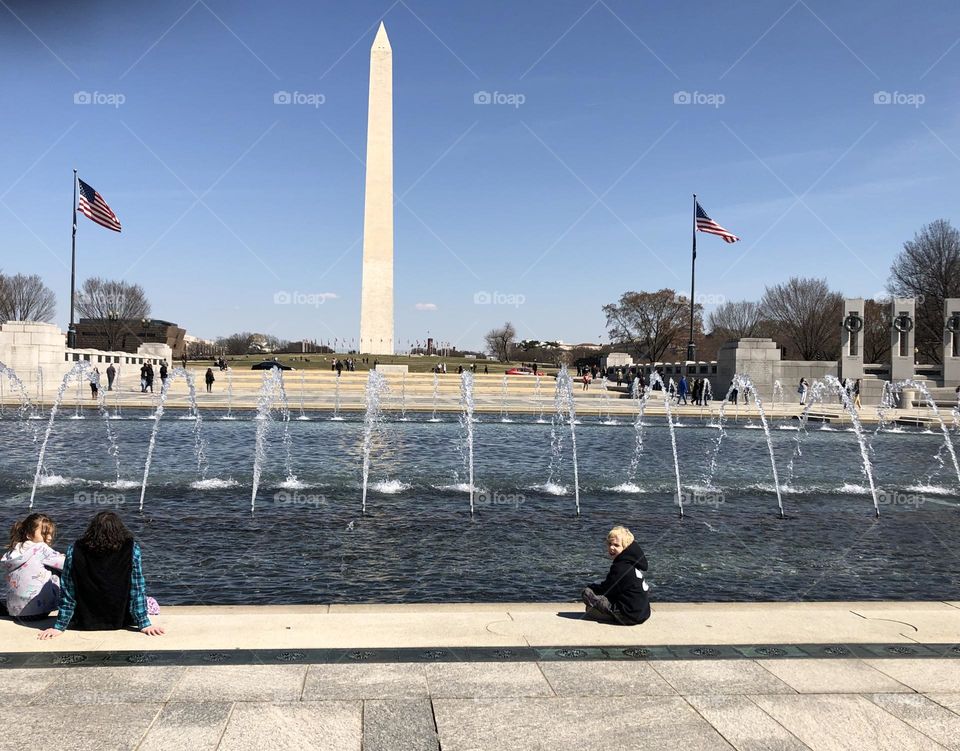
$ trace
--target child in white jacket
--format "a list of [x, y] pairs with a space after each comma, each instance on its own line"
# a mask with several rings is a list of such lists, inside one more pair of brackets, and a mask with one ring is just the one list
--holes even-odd
[[5, 595], [6, 607], [9, 615], [24, 618], [46, 617], [58, 607], [60, 592], [59, 574], [64, 564], [64, 555], [51, 548], [56, 531], [56, 524], [45, 514], [33, 513], [11, 527], [10, 542], [5, 553], [0, 560], [0, 571], [3, 575], [3, 585], [0, 589]]

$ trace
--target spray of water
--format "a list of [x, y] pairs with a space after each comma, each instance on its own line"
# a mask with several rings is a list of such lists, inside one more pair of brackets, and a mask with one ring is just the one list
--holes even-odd
[[[674, 464], [677, 502], [680, 518], [684, 517], [683, 500], [683, 494], [679, 466], [679, 462], [674, 419], [672, 414], [670, 393], [658, 372], [654, 370], [651, 373], [647, 391], [653, 391], [656, 384], [660, 386], [659, 390], [662, 395], [669, 428]], [[671, 378], [670, 384], [674, 383]]]
[[958, 483], [960, 483], [960, 466], [954, 446], [948, 429], [938, 408], [935, 400], [930, 393], [925, 383], [911, 379], [907, 379], [899, 384], [899, 388], [912, 388], [920, 391], [939, 424], [945, 447], [952, 461], [957, 477]]
[[868, 482], [875, 508], [875, 514], [879, 518], [880, 514], [878, 496], [874, 481], [873, 470], [869, 455], [869, 449], [860, 419], [851, 399], [847, 386], [834, 376], [828, 374], [824, 377], [824, 381], [829, 388], [839, 395], [842, 405], [850, 416], [859, 445], [862, 461], [862, 471]]
[[577, 516], [580, 516], [580, 497], [579, 472], [575, 426], [577, 421], [574, 400], [573, 382], [565, 365], [560, 370], [557, 377], [556, 396], [557, 415], [561, 425], [565, 418], [569, 424], [574, 480], [575, 503]]
[[139, 505], [139, 511], [143, 511], [146, 489], [155, 446], [170, 387], [175, 379], [182, 378], [187, 382], [190, 405], [190, 416], [194, 422], [194, 449], [198, 476], [200, 480], [204, 479], [207, 467], [207, 462], [205, 454], [205, 440], [202, 434], [202, 420], [197, 405], [195, 383], [193, 375], [183, 367], [177, 367], [170, 372], [169, 376], [162, 384], [158, 400], [153, 417], [153, 423], [144, 466]]
[[381, 400], [387, 389], [387, 384], [382, 374], [375, 370], [370, 369], [365, 392], [366, 408], [364, 422], [363, 445], [362, 482], [362, 513], [366, 513], [366, 503], [371, 457], [371, 449], [375, 433], [379, 431], [382, 417], [381, 408]]
[[464, 437], [465, 458], [467, 462], [468, 480], [468, 487], [470, 498], [470, 514], [474, 515], [474, 499], [475, 495], [474, 472], [474, 380], [471, 372], [465, 370], [461, 375], [461, 412], [460, 421]]
[[505, 372], [502, 379], [501, 388], [500, 422], [504, 423], [508, 423], [512, 422], [507, 409], [508, 385], [508, 376]]

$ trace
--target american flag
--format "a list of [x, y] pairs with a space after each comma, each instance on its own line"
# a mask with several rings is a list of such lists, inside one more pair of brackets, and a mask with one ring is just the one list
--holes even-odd
[[725, 242], [730, 243], [737, 242], [740, 238], [723, 228], [709, 217], [697, 201], [696, 206], [696, 229], [700, 231], [720, 236]]
[[121, 231], [120, 221], [101, 196], [94, 188], [78, 178], [79, 194], [78, 209], [86, 216], [100, 225], [117, 232]]

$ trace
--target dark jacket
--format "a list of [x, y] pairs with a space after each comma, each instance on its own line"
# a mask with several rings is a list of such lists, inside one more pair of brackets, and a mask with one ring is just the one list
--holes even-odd
[[76, 604], [71, 627], [78, 630], [116, 630], [133, 624], [129, 609], [130, 585], [132, 566], [133, 540], [131, 537], [118, 551], [95, 552], [89, 551], [79, 542], [73, 548], [72, 573], [75, 589]]
[[650, 608], [648, 594], [649, 587], [645, 581], [643, 573], [648, 567], [646, 558], [638, 543], [634, 541], [613, 560], [609, 573], [604, 581], [590, 586], [595, 594], [605, 596], [624, 621], [636, 624], [642, 623], [650, 617]]

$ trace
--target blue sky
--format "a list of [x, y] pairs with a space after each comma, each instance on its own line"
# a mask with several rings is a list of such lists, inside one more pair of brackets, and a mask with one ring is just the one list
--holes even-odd
[[[698, 294], [704, 303], [759, 297], [765, 286], [796, 274], [824, 276], [846, 295], [871, 296], [883, 291], [891, 259], [920, 226], [939, 217], [954, 221], [960, 158], [957, 93], [960, 64], [960, 8], [951, 0], [915, 4], [816, 0], [748, 0], [731, 4], [599, 0], [462, 3], [419, 0], [275, 3], [178, 0], [162, 3], [8, 1], [0, 10], [2, 180], [0, 190], [0, 269], [40, 275], [57, 292], [59, 324], [68, 321], [71, 177], [73, 167], [106, 198], [124, 224], [119, 236], [80, 217], [77, 276], [121, 277], [146, 288], [156, 317], [176, 321], [200, 337], [251, 329], [287, 338], [348, 339], [358, 337], [368, 53], [379, 21], [384, 18], [394, 51], [396, 235], [396, 332], [402, 346], [429, 335], [475, 349], [488, 329], [511, 319], [521, 338], [606, 341], [602, 306], [629, 290], [671, 287], [688, 292], [692, 192], [715, 220], [744, 238], [731, 247], [714, 237], [699, 235]], [[297, 92], [323, 104], [274, 104], [278, 91]], [[499, 93], [498, 103], [475, 104], [477, 92]], [[76, 104], [77, 92], [87, 92], [103, 103]], [[275, 304], [284, 291], [302, 304]]]

